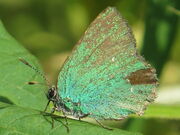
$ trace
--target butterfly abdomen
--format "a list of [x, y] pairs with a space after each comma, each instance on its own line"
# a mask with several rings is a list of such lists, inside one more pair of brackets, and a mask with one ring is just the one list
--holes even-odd
[[67, 115], [73, 116], [75, 118], [81, 118], [89, 115], [82, 112], [80, 107], [80, 103], [73, 102], [71, 99], [67, 98], [66, 99], [62, 100], [64, 99], [59, 100], [59, 103], [57, 103], [58, 108], [62, 108], [59, 110], [61, 110]]

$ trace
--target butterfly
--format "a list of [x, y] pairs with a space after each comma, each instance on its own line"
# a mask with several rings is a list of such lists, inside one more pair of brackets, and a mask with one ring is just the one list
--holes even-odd
[[[108, 7], [98, 15], [96, 19], [91, 24], [72, 51], [71, 55], [67, 58], [59, 72], [57, 87], [54, 86], [49, 89], [47, 95], [48, 101], [53, 103], [54, 106], [53, 111], [62, 111], [64, 115], [69, 115], [80, 119], [86, 117], [94, 118], [96, 121], [110, 119], [119, 120], [124, 118], [131, 114], [142, 114], [149, 103], [153, 102], [156, 96], [156, 89], [158, 85], [158, 81], [155, 69], [149, 64], [145, 60], [137, 51], [134, 37], [130, 28], [126, 20], [121, 15], [115, 7]], [[27, 65], [29, 65], [26, 61], [21, 59], [21, 61]]]

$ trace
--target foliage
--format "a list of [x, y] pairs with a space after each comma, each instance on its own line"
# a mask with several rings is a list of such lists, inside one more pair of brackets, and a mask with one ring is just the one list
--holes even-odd
[[[55, 81], [57, 77], [52, 77], [52, 74], [58, 74], [60, 66], [66, 56], [63, 52], [69, 52], [85, 30], [89, 24], [95, 17], [99, 13], [108, 6], [116, 6], [121, 13], [133, 27], [133, 31], [142, 54], [152, 65], [156, 67], [160, 80], [160, 91], [158, 96], [161, 96], [162, 86], [173, 85], [180, 85], [180, 60], [179, 33], [180, 29], [179, 24], [179, 13], [180, 5], [179, 1], [159, 0], [141, 0], [137, 1], [131, 0], [128, 1], [124, 0], [119, 1], [115, 0], [108, 1], [98, 0], [100, 1], [93, 0], [89, 1], [77, 0], [28, 0], [0, 0], [0, 18], [13, 38], [8, 34], [0, 22], [0, 101], [0, 134], [54, 134], [67, 133], [65, 128], [59, 120], [65, 122], [64, 118], [56, 118], [55, 122], [55, 126], [52, 130], [52, 123], [51, 116], [57, 116], [42, 112], [48, 102], [44, 93], [48, 89], [44, 86], [38, 85], [28, 86], [27, 81], [34, 81], [43, 82], [43, 79], [31, 69], [19, 62], [19, 56], [25, 59], [42, 72], [39, 62], [42, 64], [49, 78], [55, 78], [51, 81]], [[132, 116], [115, 125], [116, 129], [112, 131], [105, 130], [97, 125], [68, 119], [70, 131], [70, 134], [125, 134], [138, 134], [142, 133], [148, 135], [157, 135], [161, 134], [166, 135], [178, 135], [180, 132], [180, 110], [179, 99], [177, 104], [168, 104], [156, 103], [148, 107], [144, 116]], [[170, 103], [172, 98], [171, 92], [174, 90], [170, 87], [169, 92]], [[13, 37], [23, 44], [21, 46]], [[38, 62], [35, 56], [38, 56]]]

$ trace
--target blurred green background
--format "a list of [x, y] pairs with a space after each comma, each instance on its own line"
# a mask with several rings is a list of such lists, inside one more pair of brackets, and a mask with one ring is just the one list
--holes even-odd
[[[33, 54], [38, 57], [39, 61], [43, 66], [45, 72], [52, 83], [56, 83], [57, 79], [57, 75], [60, 67], [70, 52], [73, 47], [87, 28], [91, 21], [103, 10], [108, 6], [115, 6], [128, 21], [133, 30], [133, 32], [137, 42], [137, 46], [142, 55], [156, 68], [160, 82], [159, 93], [156, 102], [161, 104], [176, 105], [180, 105], [180, 27], [179, 19], [180, 15], [180, 1], [176, 0], [137, 0], [139, 1], [131, 0], [83, 0], [0, 0], [0, 18], [4, 24], [9, 33], [21, 43]], [[116, 122], [116, 126], [126, 130], [141, 132], [147, 135], [180, 135], [180, 120], [172, 119], [139, 119], [131, 118], [120, 124]]]

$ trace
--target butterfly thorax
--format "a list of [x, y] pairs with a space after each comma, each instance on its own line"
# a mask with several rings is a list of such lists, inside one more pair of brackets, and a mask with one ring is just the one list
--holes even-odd
[[83, 113], [80, 108], [80, 103], [76, 103], [72, 102], [72, 100], [68, 98], [64, 99], [60, 98], [59, 94], [58, 96], [57, 88], [54, 86], [52, 86], [48, 91], [47, 96], [48, 100], [53, 102], [54, 108], [57, 111], [61, 111], [64, 113], [62, 114], [69, 115], [70, 115], [76, 118], [81, 118], [87, 116], [87, 114], [83, 114]]
[[80, 118], [86, 115], [87, 114], [83, 114], [83, 112], [82, 112], [80, 107], [80, 103], [76, 103], [72, 102], [72, 100], [68, 98], [64, 99], [59, 98], [59, 100], [57, 104], [57, 105], [66, 115], [70, 115], [76, 118]]

